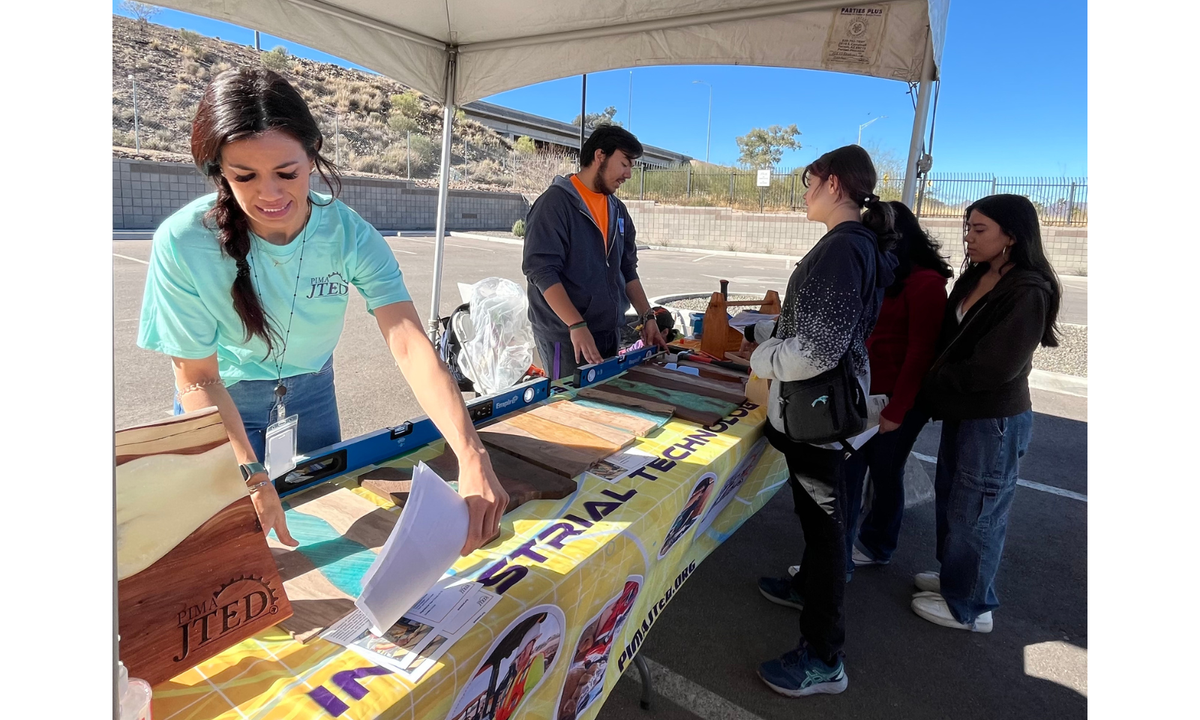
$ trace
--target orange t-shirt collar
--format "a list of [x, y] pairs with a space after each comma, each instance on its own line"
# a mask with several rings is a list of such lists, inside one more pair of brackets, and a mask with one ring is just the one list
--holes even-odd
[[607, 254], [609, 241], [608, 234], [609, 221], [608, 216], [608, 196], [591, 190], [572, 173], [570, 179], [589, 209], [593, 218], [602, 232], [605, 252]]

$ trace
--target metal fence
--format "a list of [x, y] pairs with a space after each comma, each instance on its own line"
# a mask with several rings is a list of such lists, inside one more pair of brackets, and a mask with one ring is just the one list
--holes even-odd
[[[760, 212], [804, 211], [804, 189], [801, 179], [803, 168], [777, 168], [772, 170], [769, 187], [757, 187], [757, 170], [697, 168], [688, 165], [674, 168], [635, 168], [632, 178], [620, 187], [618, 196], [625, 200], [651, 200], [673, 205], [723, 207]], [[1087, 226], [1087, 178], [1001, 177], [988, 174], [933, 173], [926, 178], [918, 194], [919, 213], [923, 217], [959, 217], [970, 203], [984, 196], [1000, 193], [1012, 193], [1030, 198], [1044, 225]], [[900, 200], [905, 178], [884, 172], [876, 188], [876, 193], [885, 200]]]

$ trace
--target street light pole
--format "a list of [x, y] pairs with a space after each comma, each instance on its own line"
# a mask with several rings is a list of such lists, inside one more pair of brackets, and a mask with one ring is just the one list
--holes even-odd
[[693, 84], [704, 84], [708, 86], [710, 91], [710, 95], [708, 115], [707, 135], [706, 144], [706, 151], [705, 162], [709, 163], [709, 154], [711, 143], [711, 127], [712, 105], [712, 88], [711, 84], [704, 81], [693, 81]]
[[629, 72], [628, 112], [626, 120], [630, 132], [632, 132], [632, 69]]
[[872, 119], [866, 123], [859, 125], [858, 137], [858, 141], [859, 142], [855, 143], [861, 147], [861, 140], [862, 130], [873, 123], [878, 120], [884, 119], [888, 116], [881, 116]]
[[134, 74], [129, 74], [128, 77], [132, 84], [132, 100], [134, 115], [135, 150], [140, 153], [139, 117], [138, 112], [136, 89], [136, 82]]

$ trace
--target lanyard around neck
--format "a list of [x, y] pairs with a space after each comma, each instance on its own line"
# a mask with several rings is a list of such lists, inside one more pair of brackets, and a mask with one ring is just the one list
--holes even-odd
[[[299, 250], [300, 254], [289, 318], [283, 339], [282, 348], [273, 350], [272, 358], [277, 370], [277, 383], [274, 392], [280, 403], [287, 390], [282, 384], [282, 368], [284, 364], [291, 325], [294, 317], [294, 313], [302, 267], [304, 247], [309, 231], [309, 225], [311, 221], [311, 200], [308, 200], [309, 206], [309, 216], [306, 220]], [[261, 285], [257, 278], [257, 263], [251, 263], [255, 287], [261, 303], [262, 299]]]

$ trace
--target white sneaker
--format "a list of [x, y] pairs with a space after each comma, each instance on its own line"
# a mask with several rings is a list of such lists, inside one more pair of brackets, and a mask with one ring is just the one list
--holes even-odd
[[854, 546], [852, 552], [852, 557], [853, 563], [856, 567], [876, 565], [887, 565], [888, 561], [879, 561], [865, 554], [856, 546]]
[[920, 594], [912, 599], [911, 607], [917, 615], [930, 622], [944, 627], [965, 630], [980, 633], [990, 633], [993, 628], [993, 620], [991, 611], [982, 614], [971, 624], [965, 624], [960, 622], [954, 617], [944, 599], [939, 595], [930, 595]]
[[925, 592], [940, 593], [940, 574], [936, 571], [918, 572], [914, 577], [914, 584], [920, 591]]

